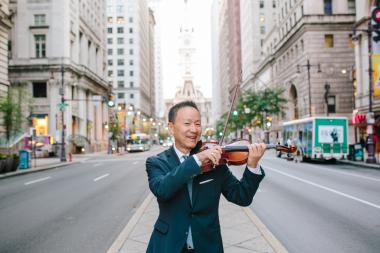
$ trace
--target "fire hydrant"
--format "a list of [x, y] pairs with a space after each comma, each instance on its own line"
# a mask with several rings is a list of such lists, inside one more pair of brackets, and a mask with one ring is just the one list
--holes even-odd
[[70, 151], [68, 154], [68, 158], [69, 162], [72, 162], [72, 154]]

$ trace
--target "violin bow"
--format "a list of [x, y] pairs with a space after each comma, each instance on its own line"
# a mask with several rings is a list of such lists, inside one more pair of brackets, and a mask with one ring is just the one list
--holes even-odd
[[220, 145], [222, 145], [227, 128], [228, 123], [231, 115], [232, 109], [234, 105], [237, 95], [238, 90], [240, 89], [240, 85], [242, 81], [242, 69], [240, 72], [240, 77], [236, 85], [235, 84], [235, 89], [233, 99], [231, 103], [227, 118], [226, 122], [225, 123], [223, 133], [220, 139], [219, 144]]

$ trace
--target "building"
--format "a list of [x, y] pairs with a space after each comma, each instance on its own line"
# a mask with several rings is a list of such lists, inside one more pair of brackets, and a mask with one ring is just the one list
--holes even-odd
[[[9, 67], [9, 78], [12, 86], [25, 86], [33, 98], [33, 111], [31, 115], [24, 115], [31, 120], [31, 125], [36, 131], [37, 135], [53, 137], [53, 143], [61, 143], [63, 137], [69, 152], [89, 152], [105, 150], [107, 146], [108, 132], [106, 128], [108, 117], [107, 107], [103, 96], [107, 96], [110, 89], [106, 80], [105, 35], [106, 20], [105, 15], [105, 0], [57, 1], [42, 1], [10, 0], [10, 7], [12, 17], [11, 44]], [[25, 132], [29, 133], [28, 125], [25, 125]], [[58, 104], [65, 109], [60, 110]], [[61, 103], [63, 97], [66, 103]], [[64, 128], [65, 135], [61, 134]]]
[[355, 4], [354, 0], [342, 1], [321, 0], [319, 1], [303, 0], [301, 1], [279, 1], [276, 10], [276, 22], [264, 41], [264, 59], [259, 64], [253, 80], [257, 89], [262, 89], [266, 87], [280, 87], [284, 89], [284, 97], [288, 99], [285, 117], [274, 117], [270, 139], [274, 141], [281, 139], [281, 130], [282, 122], [302, 118], [321, 115], [340, 116], [350, 117], [353, 107], [354, 86], [352, 77], [354, 62], [354, 45], [352, 41], [352, 29], [355, 19]]
[[9, 84], [8, 73], [8, 50], [9, 32], [11, 28], [11, 24], [9, 18], [10, 13], [9, 10], [9, 0], [1, 0], [0, 3], [0, 59], [0, 97], [3, 97], [8, 91]]
[[256, 84], [252, 83], [257, 72], [261, 61], [265, 58], [264, 51], [264, 41], [267, 36], [269, 31], [271, 31], [273, 26], [276, 22], [276, 14], [277, 0], [268, 1], [260, 0], [240, 0], [241, 26], [241, 53], [242, 83], [241, 85], [242, 89], [254, 89]]
[[219, 12], [221, 0], [215, 0], [212, 2], [211, 13], [211, 39], [212, 47], [211, 45], [212, 55], [212, 95], [213, 93], [212, 100], [212, 108], [211, 125], [216, 126], [217, 121], [220, 119], [223, 113], [222, 108], [222, 96], [220, 79], [219, 70], [220, 72], [219, 48]]
[[165, 101], [166, 113], [165, 111], [166, 122], [168, 122], [168, 113], [171, 107], [176, 104], [183, 101], [191, 100], [196, 103], [201, 115], [201, 120], [203, 129], [207, 128], [212, 127], [211, 122], [211, 98], [205, 98], [199, 88], [195, 86], [193, 77], [192, 73], [193, 71], [192, 67], [194, 63], [193, 59], [197, 49], [194, 48], [194, 35], [195, 31], [193, 27], [188, 23], [188, 11], [187, 0], [184, 1], [185, 5], [184, 16], [184, 21], [180, 28], [180, 33], [179, 37], [180, 41], [180, 45], [179, 52], [182, 69], [182, 74], [184, 82], [177, 90], [173, 99], [166, 99]]
[[107, 21], [108, 19], [107, 31], [108, 78], [113, 87], [114, 92], [116, 96], [116, 107], [119, 111], [119, 120], [127, 133], [146, 131], [143, 126], [148, 118], [155, 117], [155, 100], [154, 71], [154, 29], [155, 21], [152, 13], [149, 9], [146, 0], [130, 0], [126, 1], [112, 0], [107, 0]]
[[241, 46], [240, 23], [240, 0], [221, 0], [219, 8], [218, 29], [219, 55], [218, 59], [219, 65], [219, 74], [220, 90], [229, 92], [221, 93], [221, 112], [224, 113], [228, 111], [231, 102], [233, 98], [234, 90], [237, 84], [241, 82]]
[[[355, 87], [354, 95], [355, 99], [355, 106], [353, 112], [352, 118], [354, 126], [353, 136], [355, 137], [355, 142], [364, 142], [371, 132], [377, 137], [380, 136], [380, 97], [378, 93], [379, 87], [377, 83], [372, 83], [374, 93], [370, 96], [370, 75], [368, 71], [369, 67], [369, 59], [370, 45], [372, 49], [372, 70], [374, 70], [373, 75], [376, 75], [376, 69], [378, 65], [376, 60], [379, 56], [380, 52], [380, 44], [373, 41], [372, 39], [369, 45], [368, 32], [368, 23], [371, 22], [371, 17], [372, 9], [378, 6], [378, 1], [370, 0], [364, 1], [356, 1], [356, 18], [354, 26], [355, 32], [355, 71], [353, 76]], [[379, 156], [380, 144], [377, 140], [375, 147], [375, 152], [378, 159]], [[369, 117], [369, 112], [373, 112], [373, 116]]]
[[155, 74], [154, 72], [155, 96], [155, 114], [157, 118], [164, 119], [164, 110], [165, 112], [164, 105], [163, 91], [162, 74], [162, 60], [160, 30], [161, 30], [159, 18], [159, 15], [155, 15], [158, 11], [161, 0], [148, 0], [149, 7], [153, 10], [153, 14], [156, 22], [154, 32], [154, 66]]

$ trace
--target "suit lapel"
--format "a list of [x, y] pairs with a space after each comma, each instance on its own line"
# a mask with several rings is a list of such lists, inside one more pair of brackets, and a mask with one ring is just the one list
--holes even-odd
[[[167, 158], [170, 165], [174, 165], [171, 169], [171, 170], [175, 167], [179, 166], [181, 163], [175, 151], [173, 146], [168, 150], [167, 154]], [[185, 188], [187, 200], [191, 206], [191, 204], [190, 197], [188, 189], [187, 184], [184, 185]], [[192, 199], [194, 199], [194, 181], [193, 184], [193, 195]]]

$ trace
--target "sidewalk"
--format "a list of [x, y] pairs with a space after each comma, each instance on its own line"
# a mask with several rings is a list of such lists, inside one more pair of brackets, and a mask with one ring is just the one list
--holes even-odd
[[[255, 253], [259, 252], [276, 253], [287, 253], [287, 250], [282, 245], [270, 232], [253, 212], [250, 208], [238, 206], [227, 201], [222, 196], [221, 199], [219, 211], [221, 225], [221, 229], [225, 253]], [[155, 221], [158, 215], [158, 206], [155, 197], [150, 193], [111, 247], [107, 253], [145, 253], [147, 246], [153, 227]]]
[[373, 164], [367, 163], [364, 161], [359, 161], [343, 160], [337, 160], [337, 163], [343, 164], [347, 164], [360, 167], [368, 168], [379, 169], [380, 171], [380, 165], [379, 163]]
[[6, 173], [4, 174], [0, 174], [0, 179], [8, 177], [20, 175], [25, 174], [32, 173], [45, 170], [66, 166], [83, 162], [92, 157], [101, 154], [105, 154], [107, 153], [103, 151], [103, 152], [92, 153], [88, 154], [79, 154], [75, 155], [74, 153], [73, 157], [72, 162], [66, 161], [68, 162], [61, 162], [59, 157], [46, 158], [42, 158], [32, 159], [30, 164], [30, 168], [28, 169], [19, 169], [15, 171]]

